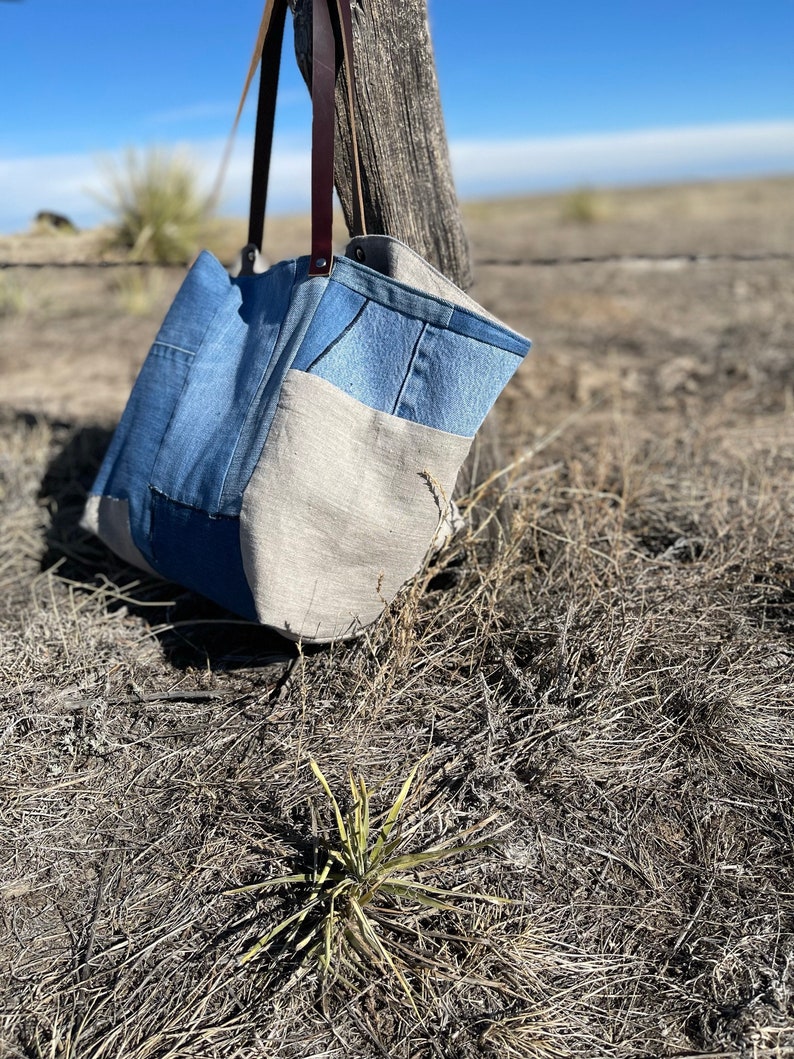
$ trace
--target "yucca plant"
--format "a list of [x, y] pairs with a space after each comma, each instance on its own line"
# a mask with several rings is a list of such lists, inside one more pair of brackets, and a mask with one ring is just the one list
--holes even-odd
[[108, 191], [95, 196], [112, 213], [112, 241], [114, 245], [128, 249], [131, 260], [144, 260], [164, 264], [187, 262], [197, 248], [201, 226], [208, 213], [207, 199], [198, 192], [195, 168], [185, 155], [153, 147], [143, 154], [131, 148], [127, 151], [122, 166], [109, 161], [105, 166]]
[[465, 905], [482, 901], [494, 904], [509, 903], [506, 898], [439, 887], [421, 880], [416, 873], [432, 864], [490, 846], [490, 841], [462, 842], [458, 841], [490, 824], [493, 818], [483, 821], [448, 843], [416, 852], [403, 852], [410, 837], [397, 826], [419, 766], [414, 766], [380, 826], [372, 826], [371, 791], [362, 777], [349, 774], [352, 807], [344, 814], [317, 762], [310, 764], [333, 810], [335, 829], [332, 839], [320, 846], [320, 863], [307, 871], [260, 881], [228, 891], [235, 894], [272, 890], [282, 887], [301, 888], [299, 907], [256, 941], [241, 958], [243, 963], [253, 960], [280, 940], [281, 949], [301, 962], [315, 957], [325, 978], [348, 980], [365, 970], [386, 969], [393, 973], [415, 1010], [416, 1004], [404, 972], [404, 963], [380, 929], [382, 912], [403, 910], [407, 904], [419, 909], [473, 911]]

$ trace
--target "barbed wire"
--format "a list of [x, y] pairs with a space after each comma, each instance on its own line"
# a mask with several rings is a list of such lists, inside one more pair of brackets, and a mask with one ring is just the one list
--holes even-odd
[[519, 258], [483, 258], [475, 260], [475, 265], [482, 267], [517, 267], [521, 266], [548, 267], [587, 264], [605, 264], [664, 263], [703, 264], [729, 262], [788, 261], [794, 260], [794, 252], [720, 253], [708, 254], [688, 252], [668, 254], [649, 254], [645, 253], [629, 254], [614, 253], [595, 255], [565, 255], [549, 257]]
[[[769, 261], [794, 261], [794, 252], [713, 253], [708, 254], [687, 252], [667, 254], [641, 254], [611, 253], [592, 255], [568, 255], [521, 258], [475, 258], [474, 267], [551, 267], [596, 264], [658, 264], [677, 263], [681, 264], [746, 263]], [[0, 261], [0, 270], [23, 269], [38, 270], [48, 268], [70, 268], [93, 269], [137, 268], [184, 269], [190, 262], [164, 263], [117, 260], [78, 260], [64, 262], [42, 261]]]
[[180, 262], [162, 263], [139, 261], [111, 260], [100, 260], [94, 261], [86, 260], [60, 262], [56, 261], [0, 261], [0, 270], [23, 269], [38, 270], [48, 268], [106, 269], [127, 268], [185, 269], [190, 262]]

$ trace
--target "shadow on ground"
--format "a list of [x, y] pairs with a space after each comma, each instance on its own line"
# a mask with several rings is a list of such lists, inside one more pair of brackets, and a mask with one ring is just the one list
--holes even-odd
[[[42, 572], [56, 568], [59, 576], [90, 589], [103, 580], [122, 589], [123, 597], [108, 604], [112, 607], [126, 606], [129, 612], [143, 618], [156, 634], [168, 661], [179, 669], [211, 666], [214, 670], [266, 665], [295, 658], [298, 652], [294, 644], [273, 632], [246, 620], [179, 586], [150, 577], [119, 559], [103, 543], [79, 525], [85, 501], [113, 432], [105, 427], [52, 422], [54, 449], [37, 496], [51, 514], [41, 564]], [[24, 412], [19, 417], [29, 422], [31, 417]]]

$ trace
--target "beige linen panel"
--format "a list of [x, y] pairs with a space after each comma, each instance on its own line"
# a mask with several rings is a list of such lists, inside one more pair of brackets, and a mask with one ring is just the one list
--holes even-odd
[[352, 635], [375, 619], [401, 586], [418, 571], [434, 539], [437, 546], [447, 523], [455, 480], [472, 440], [370, 409], [318, 376], [292, 370], [287, 373], [266, 445], [244, 494], [241, 513], [241, 546], [244, 566], [260, 621], [297, 640], [321, 642]]
[[80, 524], [84, 528], [95, 534], [122, 559], [150, 574], [158, 575], [148, 563], [133, 541], [130, 529], [129, 505], [127, 500], [103, 496], [89, 495]]

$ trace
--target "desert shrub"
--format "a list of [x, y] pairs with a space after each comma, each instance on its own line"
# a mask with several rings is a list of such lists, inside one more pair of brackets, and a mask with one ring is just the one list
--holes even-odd
[[[311, 768], [323, 788], [336, 820], [336, 832], [329, 841], [313, 847], [309, 870], [259, 881], [230, 890], [230, 894], [259, 892], [286, 886], [303, 891], [291, 913], [263, 936], [242, 957], [243, 964], [269, 948], [278, 936], [282, 955], [299, 961], [315, 955], [326, 980], [363, 978], [364, 983], [375, 974], [393, 973], [418, 1016], [415, 998], [401, 967], [411, 951], [401, 944], [398, 952], [383, 935], [390, 919], [406, 904], [435, 911], [462, 911], [461, 902], [509, 903], [501, 897], [439, 887], [420, 880], [416, 873], [434, 863], [489, 847], [489, 842], [459, 842], [447, 840], [432, 848], [407, 853], [405, 846], [411, 836], [398, 823], [419, 766], [413, 767], [394, 802], [377, 825], [371, 811], [373, 793], [361, 775], [348, 775], [353, 804], [345, 815], [317, 763], [311, 760]], [[425, 944], [424, 969], [437, 969], [426, 947], [427, 938], [421, 928], [415, 934]], [[487, 820], [463, 832], [467, 835], [491, 822]], [[318, 867], [318, 853], [324, 864]], [[456, 939], [465, 945], [466, 937]]]
[[586, 187], [577, 189], [563, 199], [561, 211], [562, 221], [579, 224], [592, 224], [602, 219], [604, 215], [604, 209], [603, 204], [596, 193], [591, 189]]
[[127, 249], [132, 259], [153, 261], [164, 264], [185, 262], [196, 251], [200, 228], [207, 213], [207, 202], [198, 189], [195, 169], [187, 156], [152, 147], [144, 155], [133, 149], [128, 150], [121, 165], [109, 161], [106, 166], [107, 191], [96, 196], [113, 216], [111, 241], [113, 245]]
[[2, 271], [0, 275], [0, 319], [18, 315], [25, 310], [27, 302], [26, 293], [22, 285], [16, 276]]

